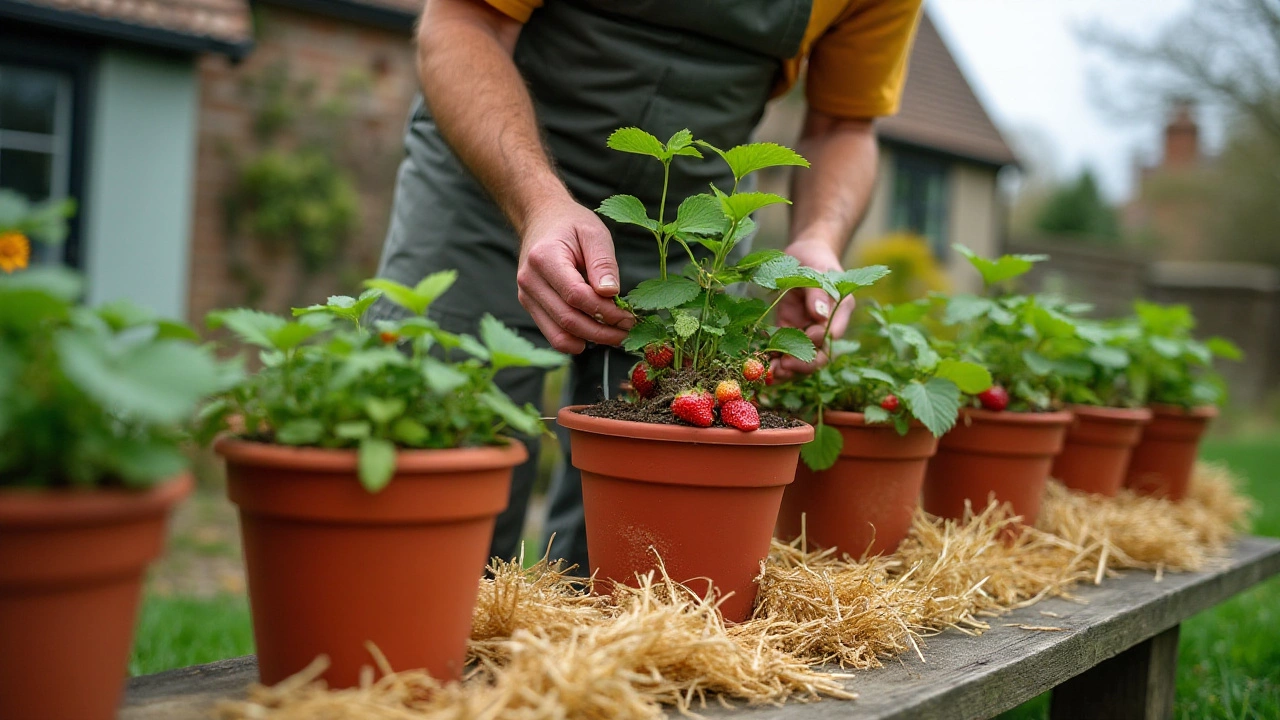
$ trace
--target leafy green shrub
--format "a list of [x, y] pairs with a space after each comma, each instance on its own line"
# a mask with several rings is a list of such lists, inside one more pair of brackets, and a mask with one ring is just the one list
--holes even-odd
[[[360, 481], [372, 493], [384, 488], [394, 473], [397, 447], [441, 449], [501, 444], [507, 432], [534, 434], [546, 431], [534, 405], [516, 406], [494, 383], [495, 374], [505, 368], [534, 366], [548, 368], [563, 365], [565, 356], [537, 347], [490, 316], [483, 317], [477, 338], [447, 332], [424, 316], [429, 306], [455, 282], [456, 271], [445, 271], [426, 277], [413, 288], [383, 279], [366, 281], [367, 290], [357, 298], [336, 295], [323, 304], [293, 310], [296, 321], [246, 308], [210, 313], [210, 327], [226, 327], [248, 345], [258, 348], [263, 368], [214, 400], [202, 413], [202, 434], [206, 439], [227, 428], [230, 417], [238, 417], [248, 438], [276, 444], [330, 448], [358, 448]], [[415, 314], [400, 322], [379, 321], [373, 329], [360, 322], [362, 314], [382, 295]]]

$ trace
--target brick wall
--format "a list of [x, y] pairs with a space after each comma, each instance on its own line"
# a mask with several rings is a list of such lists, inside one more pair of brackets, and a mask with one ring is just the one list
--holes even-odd
[[[257, 307], [278, 311], [297, 303], [318, 301], [332, 293], [353, 291], [355, 282], [375, 271], [387, 222], [405, 121], [417, 84], [412, 43], [408, 33], [369, 27], [347, 21], [261, 4], [256, 7], [256, 48], [240, 65], [217, 55], [199, 59], [200, 97], [195, 198], [189, 293], [189, 315], [198, 323], [210, 309], [243, 304], [259, 280]], [[254, 111], [245, 86], [279, 63], [287, 63], [292, 80], [315, 83], [315, 90], [321, 97], [334, 93], [342, 82], [357, 73], [369, 82], [350, 115], [353, 131], [349, 133], [347, 155], [362, 158], [351, 174], [361, 198], [359, 226], [334, 269], [304, 281], [298, 262], [290, 253], [267, 254], [257, 243], [228, 236], [226, 199], [235, 182], [237, 158], [243, 159], [254, 145]], [[253, 269], [254, 283], [235, 275], [231, 253], [240, 253], [245, 265]]]

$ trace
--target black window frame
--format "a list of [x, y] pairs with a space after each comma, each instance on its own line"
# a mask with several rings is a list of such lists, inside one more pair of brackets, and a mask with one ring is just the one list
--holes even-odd
[[83, 270], [85, 219], [89, 204], [87, 193], [87, 172], [93, 107], [95, 72], [100, 51], [100, 42], [78, 35], [52, 32], [42, 27], [25, 23], [6, 21], [0, 28], [0, 63], [38, 68], [65, 73], [71, 78], [71, 106], [70, 143], [67, 194], [77, 202], [77, 213], [69, 220], [68, 235], [62, 249], [62, 262], [72, 269]]
[[[896, 146], [892, 151], [893, 172], [889, 199], [889, 227], [896, 232], [911, 232], [926, 238], [936, 258], [945, 263], [950, 253], [952, 174], [953, 159], [943, 154]], [[929, 207], [926, 186], [931, 178], [937, 178], [940, 186], [939, 197], [934, 200], [934, 207]], [[925, 230], [929, 221], [922, 217], [936, 212], [937, 236]], [[914, 206], [902, 211], [902, 189], [907, 182], [914, 184], [904, 191], [914, 196], [904, 201]]]

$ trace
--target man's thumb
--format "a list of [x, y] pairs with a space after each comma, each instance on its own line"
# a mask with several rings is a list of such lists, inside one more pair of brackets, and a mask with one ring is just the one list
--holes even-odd
[[810, 288], [806, 290], [806, 307], [811, 318], [816, 322], [825, 323], [830, 316], [833, 307], [834, 301], [824, 290], [817, 288]]
[[608, 297], [616, 296], [620, 290], [619, 271], [615, 256], [613, 241], [607, 230], [602, 227], [597, 231], [588, 230], [579, 235], [588, 282], [598, 295]]

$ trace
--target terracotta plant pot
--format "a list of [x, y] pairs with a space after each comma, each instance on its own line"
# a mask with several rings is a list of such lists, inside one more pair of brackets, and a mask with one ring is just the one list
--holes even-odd
[[1115, 496], [1123, 485], [1132, 452], [1142, 436], [1143, 428], [1151, 419], [1151, 410], [1144, 408], [1114, 408], [1081, 405], [1071, 407], [1074, 418], [1068, 429], [1064, 447], [1053, 463], [1051, 475], [1071, 489], [1110, 497]]
[[0, 490], [0, 718], [39, 718], [43, 720], [107, 720], [115, 717], [125, 682], [142, 580], [147, 565], [162, 553], [167, 515], [172, 507], [191, 491], [191, 477], [184, 475], [144, 491], [110, 490], [74, 491]]
[[227, 461], [228, 494], [239, 510], [252, 617], [261, 682], [273, 685], [305, 667], [323, 653], [331, 662], [323, 677], [332, 688], [357, 685], [361, 667], [375, 664], [364, 643], [374, 643], [395, 670], [425, 669], [440, 680], [460, 677], [474, 606], [497, 514], [508, 504], [511, 469], [527, 458], [526, 448], [516, 441], [501, 447], [399, 452], [395, 477], [379, 494], [369, 494], [358, 482], [356, 451], [288, 447], [224, 437], [214, 447]]
[[827, 548], [833, 547], [856, 558], [892, 552], [908, 534], [914, 510], [918, 506], [928, 460], [937, 451], [938, 441], [922, 424], [913, 424], [906, 435], [899, 435], [891, 424], [866, 424], [862, 413], [826, 411], [823, 422], [839, 431], [843, 438], [843, 447], [835, 466], [816, 473], [800, 461], [795, 482], [786, 488], [778, 521], [779, 537], [788, 541], [800, 535], [802, 515], [808, 545]]
[[569, 430], [573, 465], [581, 471], [589, 557], [592, 571], [601, 579], [635, 583], [636, 576], [657, 568], [655, 550], [671, 578], [702, 594], [709, 584], [730, 595], [720, 607], [727, 621], [744, 621], [751, 615], [760, 563], [767, 556], [784, 488], [794, 480], [799, 447], [813, 438], [812, 426], [750, 432], [728, 429], [652, 424], [589, 417], [575, 412], [583, 406], [562, 408], [556, 420]]
[[1054, 458], [1062, 448], [1067, 428], [1071, 421], [1071, 412], [1024, 413], [964, 408], [955, 427], [941, 438], [937, 454], [929, 463], [923, 494], [923, 507], [928, 512], [939, 517], [962, 519], [967, 499], [975, 512], [983, 511], [992, 496], [1001, 503], [1008, 502], [1025, 525], [1034, 525]]
[[1198, 452], [1200, 440], [1210, 421], [1218, 415], [1218, 408], [1211, 406], [1203, 406], [1188, 410], [1174, 406], [1152, 405], [1152, 420], [1143, 431], [1141, 440], [1134, 449], [1129, 464], [1125, 484], [1138, 493], [1180, 501], [1186, 496]]

